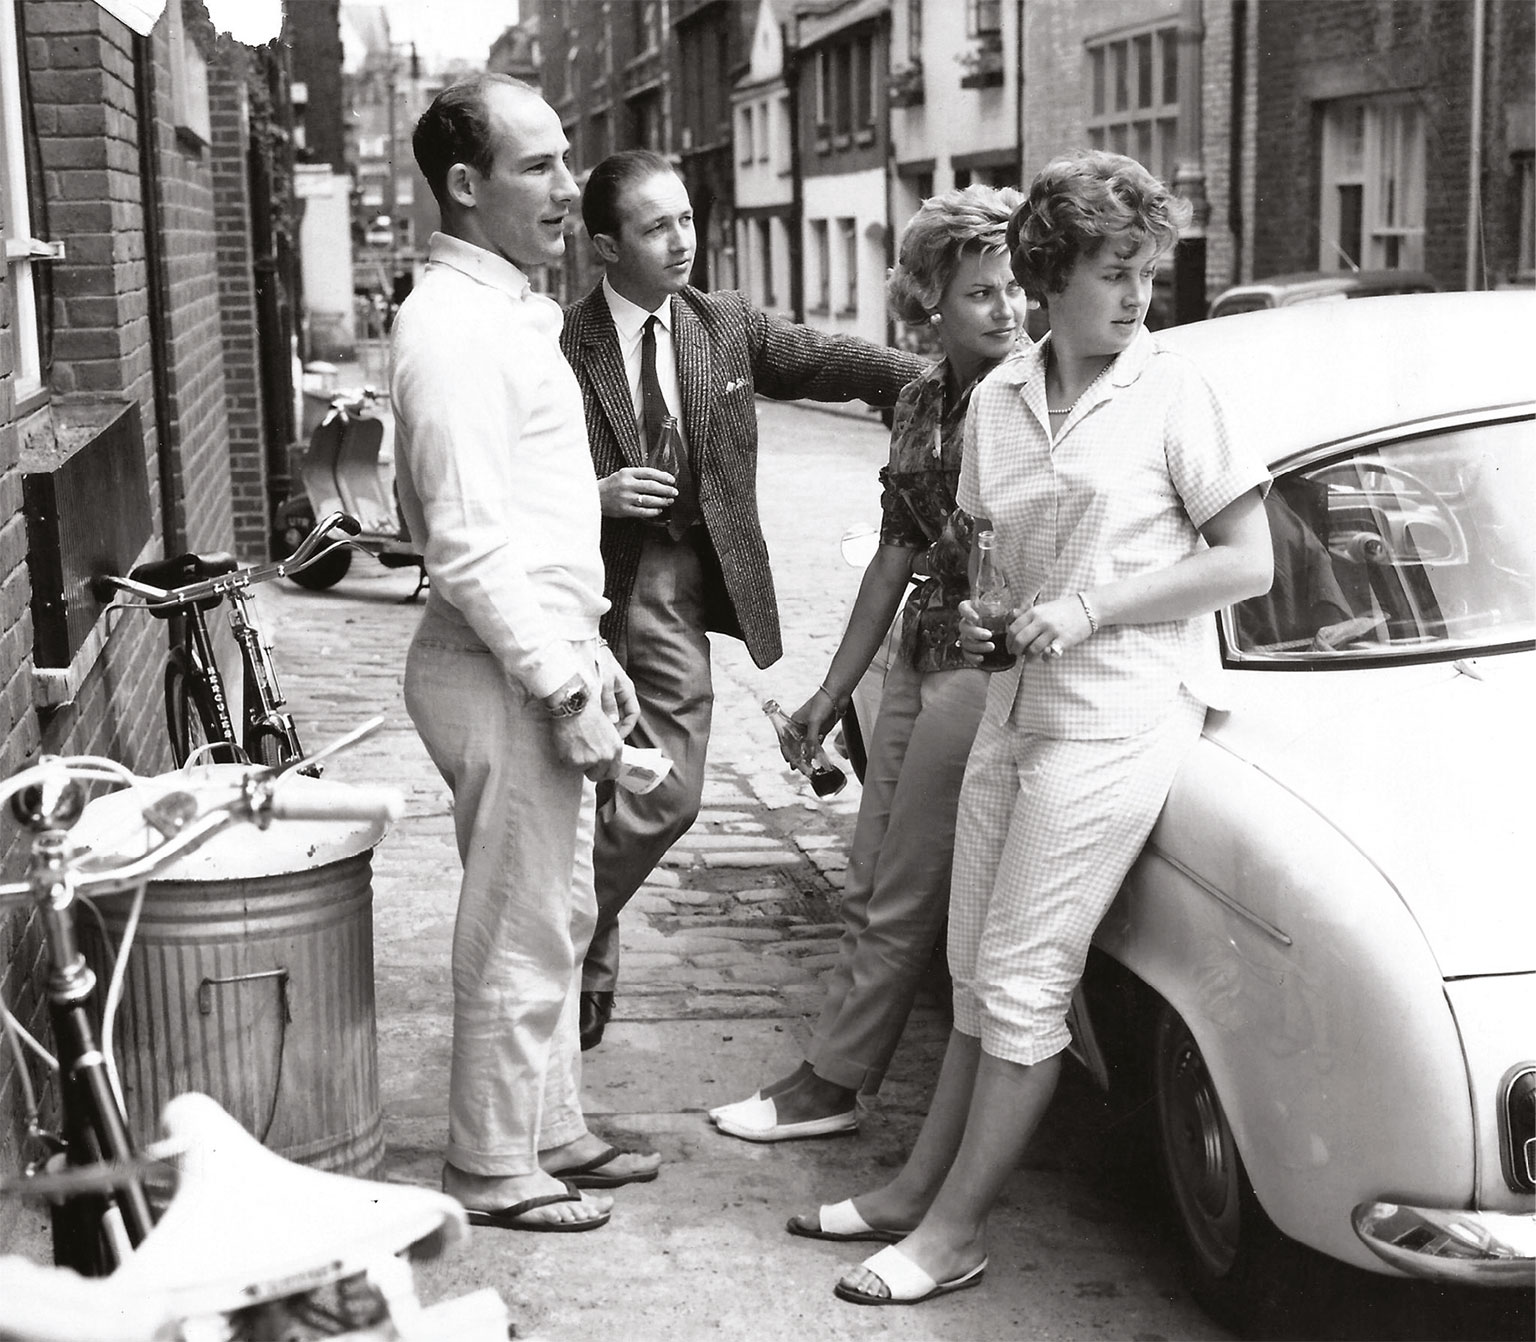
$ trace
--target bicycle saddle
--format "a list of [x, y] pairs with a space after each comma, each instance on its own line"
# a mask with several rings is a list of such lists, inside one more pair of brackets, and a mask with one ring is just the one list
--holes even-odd
[[174, 1162], [182, 1176], [169, 1208], [137, 1251], [107, 1280], [132, 1295], [169, 1298], [179, 1316], [211, 1314], [259, 1304], [352, 1276], [407, 1249], [414, 1258], [429, 1258], [468, 1234], [465, 1211], [454, 1199], [432, 1190], [374, 1182], [300, 1167], [265, 1149], [211, 1098], [191, 1092], [172, 1099], [161, 1113], [166, 1137], [189, 1144]]
[[[188, 553], [150, 562], [136, 567], [128, 574], [131, 579], [160, 589], [172, 589], [194, 582], [222, 576], [239, 568], [238, 560], [226, 551], [202, 555]], [[215, 608], [223, 598], [219, 596], [210, 596], [196, 602], [197, 608], [205, 610]], [[149, 612], [158, 618], [167, 618], [178, 611], [179, 607], [158, 608], [151, 606]]]

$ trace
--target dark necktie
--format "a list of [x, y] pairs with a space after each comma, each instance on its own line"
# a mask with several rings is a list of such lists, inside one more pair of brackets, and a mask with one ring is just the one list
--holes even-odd
[[[641, 342], [641, 385], [642, 401], [641, 424], [648, 453], [658, 439], [668, 410], [662, 394], [656, 368], [657, 327], [660, 319], [653, 314], [646, 319]], [[700, 516], [690, 463], [686, 452], [680, 459], [674, 482], [678, 492], [666, 526], [673, 539], [679, 539]]]

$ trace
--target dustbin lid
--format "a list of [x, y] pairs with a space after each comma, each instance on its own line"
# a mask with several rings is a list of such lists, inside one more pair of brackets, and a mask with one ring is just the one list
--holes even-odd
[[[200, 881], [241, 880], [309, 871], [371, 850], [387, 832], [388, 821], [328, 820], [274, 820], [265, 831], [250, 823], [238, 823], [220, 832], [195, 851], [181, 857], [156, 875], [155, 881]], [[107, 861], [124, 860], [143, 854], [163, 841], [163, 836], [145, 821], [142, 811], [160, 798], [177, 791], [193, 791], [203, 808], [223, 802], [238, 792], [246, 767], [236, 764], [209, 764], [167, 773], [90, 801], [71, 833], [72, 841]], [[284, 792], [319, 786], [314, 779], [292, 774], [281, 781]]]

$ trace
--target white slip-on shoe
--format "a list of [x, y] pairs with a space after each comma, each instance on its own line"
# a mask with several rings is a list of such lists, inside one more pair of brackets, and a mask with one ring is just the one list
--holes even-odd
[[822, 1118], [782, 1124], [778, 1121], [775, 1102], [771, 1099], [755, 1097], [724, 1108], [714, 1117], [717, 1129], [725, 1134], [749, 1141], [765, 1143], [852, 1133], [857, 1131], [858, 1119], [856, 1107], [843, 1113]]
[[745, 1101], [734, 1102], [712, 1108], [706, 1111], [706, 1115], [711, 1123], [716, 1122], [721, 1114], [745, 1104], [749, 1104], [761, 1098], [761, 1090], [755, 1092]]

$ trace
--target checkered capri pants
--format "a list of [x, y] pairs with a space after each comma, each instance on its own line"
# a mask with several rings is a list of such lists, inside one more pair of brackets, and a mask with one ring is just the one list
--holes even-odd
[[1159, 723], [1135, 736], [1107, 739], [1057, 739], [1023, 731], [988, 714], [978, 732], [964, 775], [958, 812], [948, 940], [956, 1030], [979, 1039], [987, 1054], [1021, 1064], [1038, 1064], [1065, 1049], [1070, 1038], [1065, 1015], [1083, 971], [1091, 938], [1157, 820], [1175, 773], [1201, 731], [1205, 707], [1184, 691]]

